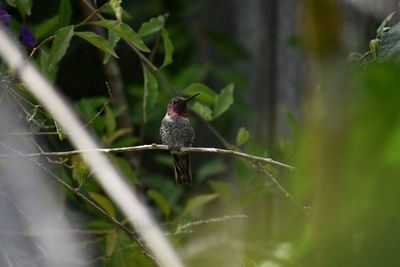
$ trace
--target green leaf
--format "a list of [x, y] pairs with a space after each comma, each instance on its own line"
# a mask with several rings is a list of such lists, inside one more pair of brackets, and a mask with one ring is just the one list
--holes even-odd
[[208, 183], [214, 191], [214, 192], [218, 193], [221, 197], [223, 199], [226, 201], [228, 201], [231, 199], [232, 195], [232, 187], [231, 183], [223, 181], [214, 181], [212, 180], [208, 182]]
[[32, 0], [7, 0], [7, 3], [11, 6], [17, 8], [23, 19], [27, 18], [26, 17], [26, 15], [31, 15]]
[[116, 128], [116, 120], [112, 110], [107, 106], [106, 105], [105, 112], [105, 117], [107, 133], [110, 135], [115, 132]]
[[145, 44], [138, 34], [130, 27], [122, 22], [118, 23], [117, 21], [113, 20], [102, 20], [100, 21], [94, 22], [94, 23], [107, 29], [114, 32], [123, 39], [132, 44], [137, 48], [142, 51], [145, 52], [150, 52], [150, 50]]
[[[256, 267], [260, 266], [256, 263], [257, 262], [247, 257], [245, 257], [243, 261], [244, 265], [242, 266], [247, 267]], [[267, 266], [272, 266], [276, 265], [274, 263], [270, 263], [270, 265], [268, 262], [262, 265]]]
[[183, 92], [186, 96], [190, 96], [196, 94], [196, 93], [200, 93], [200, 95], [196, 97], [196, 99], [201, 100], [209, 104], [213, 104], [215, 103], [215, 99], [217, 95], [214, 91], [207, 86], [201, 83], [194, 83], [189, 86], [183, 90]]
[[170, 214], [171, 210], [168, 203], [162, 194], [155, 190], [148, 190], [147, 193], [148, 196], [157, 203], [157, 204], [161, 209], [164, 215], [168, 218]]
[[236, 67], [232, 66], [214, 66], [211, 72], [214, 77], [220, 82], [223, 84], [234, 83], [236, 89], [245, 90], [251, 88], [249, 81], [246, 75], [240, 70]]
[[377, 30], [377, 38], [382, 38], [383, 34], [385, 30], [385, 28], [387, 24], [392, 18], [393, 16], [396, 12], [393, 12], [391, 13], [383, 20], [381, 24]]
[[32, 121], [35, 117], [37, 113], [38, 109], [38, 108], [36, 105], [35, 107], [27, 112], [26, 116], [26, 120], [28, 123]]
[[97, 132], [102, 133], [106, 133], [106, 124], [104, 116], [99, 116], [97, 115], [100, 110], [104, 108], [104, 106], [108, 104], [109, 99], [105, 97], [92, 97], [90, 98], [81, 98], [75, 102], [75, 108], [81, 116], [83, 120], [90, 123], [92, 128]]
[[[111, 47], [113, 50], [118, 42], [119, 42], [120, 38], [116, 33], [112, 31], [108, 31], [108, 38], [107, 42], [110, 48]], [[107, 53], [106, 53], [103, 60], [103, 64], [106, 64], [109, 60], [111, 58], [111, 54]]]
[[128, 127], [129, 128], [121, 128], [113, 132], [107, 137], [104, 140], [105, 145], [109, 146], [113, 144], [115, 140], [116, 140], [121, 137], [131, 132], [132, 130], [132, 129]]
[[171, 167], [173, 163], [173, 160], [171, 156], [169, 155], [156, 155], [154, 159], [157, 164], [163, 165], [169, 167]]
[[155, 104], [157, 100], [159, 92], [158, 91], [158, 83], [156, 78], [155, 77], [143, 63], [144, 86], [143, 103], [142, 109], [143, 119], [145, 123], [147, 123], [147, 119]]
[[105, 210], [107, 213], [113, 217], [115, 217], [115, 209], [113, 205], [110, 200], [106, 197], [100, 194], [93, 192], [89, 192], [90, 197], [96, 201], [94, 202], [97, 202], [101, 208]]
[[114, 231], [110, 232], [106, 235], [106, 239], [105, 246], [106, 244], [105, 251], [105, 255], [108, 257], [110, 257], [114, 252], [117, 245], [117, 243], [118, 237], [116, 232]]
[[163, 28], [165, 23], [165, 19], [164, 16], [160, 15], [159, 16], [152, 18], [148, 21], [144, 22], [138, 32], [138, 34], [142, 37], [152, 34], [159, 31]]
[[106, 53], [107, 53], [114, 56], [114, 57], [118, 58], [118, 57], [113, 49], [105, 39], [101, 36], [93, 32], [75, 32], [75, 35], [78, 36], [83, 39], [100, 49]]
[[209, 64], [206, 64], [202, 65], [191, 65], [184, 68], [175, 76], [173, 81], [175, 85], [179, 88], [184, 88], [188, 86], [194, 81], [200, 81], [205, 80], [207, 76], [210, 71], [210, 66]]
[[126, 177], [130, 179], [128, 180], [134, 184], [138, 184], [139, 183], [138, 178], [136, 174], [132, 168], [131, 164], [125, 159], [121, 157], [115, 156], [112, 157], [113, 162], [117, 165]]
[[55, 34], [55, 35], [50, 52], [49, 57], [49, 65], [50, 67], [54, 67], [61, 59], [65, 54], [69, 46], [70, 42], [71, 39], [74, 33], [74, 29], [73, 26], [67, 26], [58, 30]]
[[44, 38], [53, 34], [58, 28], [59, 19], [59, 15], [57, 15], [50, 18], [49, 18], [38, 25], [35, 30], [35, 35], [34, 35], [37, 40]]
[[203, 118], [208, 121], [210, 121], [213, 119], [212, 114], [212, 110], [207, 106], [200, 103], [196, 101], [192, 107], [190, 108], [197, 113]]
[[300, 135], [301, 127], [300, 129], [300, 124], [298, 120], [295, 115], [286, 108], [283, 111], [286, 117], [292, 133], [292, 135], [294, 139], [298, 139]]
[[149, 261], [148, 256], [144, 253], [142, 249], [135, 245], [132, 245], [132, 242], [128, 235], [119, 231], [116, 232], [118, 237], [117, 246], [114, 252], [110, 258], [106, 258], [104, 266], [115, 267], [127, 267], [138, 266], [145, 267], [156, 266], [151, 262]]
[[232, 84], [228, 84], [225, 88], [223, 88], [221, 92], [216, 98], [214, 106], [214, 110], [213, 115], [215, 119], [229, 109], [230, 106], [234, 103], [233, 94], [234, 88], [234, 84], [230, 83]]
[[71, 157], [72, 167], [73, 165], [72, 172], [72, 177], [78, 184], [78, 186], [81, 186], [83, 183], [85, 179], [85, 175], [87, 168], [85, 163], [79, 155], [75, 155]]
[[41, 72], [42, 73], [47, 74], [49, 67], [48, 69], [49, 56], [48, 51], [47, 53], [46, 49], [41, 49], [40, 51], [39, 64]]
[[246, 143], [248, 140], [250, 136], [250, 135], [247, 129], [243, 127], [241, 127], [238, 132], [236, 138], [236, 145], [239, 146], [240, 146]]
[[[138, 143], [139, 142], [139, 138], [137, 137], [127, 136], [129, 137], [125, 137], [112, 142], [111, 145], [113, 147], [121, 147], [132, 146]], [[119, 130], [118, 130], [114, 133], [116, 134]]]
[[115, 225], [109, 222], [99, 218], [88, 222], [85, 224], [89, 229], [100, 230], [113, 230], [115, 226]]
[[167, 66], [173, 62], [173, 57], [174, 47], [172, 42], [170, 38], [169, 39], [169, 34], [166, 30], [165, 28], [161, 30], [161, 35], [163, 39], [164, 49], [165, 52], [163, 62], [161, 68], [161, 69]]
[[223, 159], [213, 159], [215, 160], [210, 160], [200, 167], [197, 173], [197, 180], [201, 182], [202, 181], [211, 176], [222, 173], [223, 172], [227, 169], [227, 165]]
[[72, 11], [71, 9], [71, 5], [70, 0], [61, 0], [60, 2], [58, 14], [58, 28], [60, 28], [68, 25], [70, 21]]
[[58, 124], [56, 120], [54, 120], [54, 122], [56, 129], [59, 139], [59, 140], [63, 140], [64, 138], [64, 132], [61, 126], [61, 125]]
[[183, 217], [189, 214], [194, 210], [201, 207], [210, 202], [219, 196], [218, 194], [206, 194], [202, 195], [199, 195], [192, 198], [187, 202], [185, 207], [182, 212], [181, 217]]
[[372, 39], [374, 40], [371, 40], [369, 44], [371, 53], [372, 53], [373, 59], [376, 59], [378, 56], [379, 44], [380, 46], [381, 40], [377, 39]]
[[[105, 14], [111, 16], [115, 16], [115, 13], [113, 9], [111, 8], [113, 7], [108, 6], [106, 7], [105, 8], [101, 10], [101, 14]], [[122, 11], [122, 20], [128, 20], [132, 19], [132, 18], [131, 14], [130, 14], [121, 7], [123, 6], [120, 6]]]
[[115, 14], [116, 18], [118, 22], [121, 22], [122, 18], [122, 11], [121, 4], [122, 0], [110, 0], [110, 5], [112, 8]]
[[46, 75], [48, 79], [50, 79], [52, 82], [55, 78], [56, 72], [56, 69], [54, 68], [49, 67], [49, 54], [46, 50], [45, 48], [44, 48], [40, 50], [39, 64], [41, 72], [42, 73]]

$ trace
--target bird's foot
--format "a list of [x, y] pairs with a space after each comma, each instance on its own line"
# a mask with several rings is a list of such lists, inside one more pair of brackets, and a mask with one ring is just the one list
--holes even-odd
[[172, 146], [168, 146], [168, 149], [172, 152], [180, 152], [181, 148], [179, 147]]

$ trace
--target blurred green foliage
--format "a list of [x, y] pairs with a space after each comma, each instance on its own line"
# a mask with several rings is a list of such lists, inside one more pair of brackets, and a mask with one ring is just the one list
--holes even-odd
[[[270, 173], [280, 178], [291, 195], [285, 196], [247, 161], [234, 161], [220, 156], [192, 156], [195, 185], [191, 188], [175, 186], [170, 155], [153, 151], [135, 155], [134, 159], [120, 155], [110, 155], [111, 159], [142, 194], [175, 246], [189, 266], [398, 266], [397, 251], [400, 241], [400, 215], [398, 208], [400, 181], [400, 121], [399, 102], [400, 66], [395, 63], [399, 57], [399, 24], [388, 28], [389, 17], [383, 22], [370, 46], [370, 51], [353, 66], [340, 66], [346, 70], [341, 72], [334, 61], [325, 63], [312, 79], [320, 81], [319, 88], [311, 90], [306, 117], [301, 123], [289, 112], [285, 112], [292, 131], [292, 139], [281, 141], [277, 150], [268, 150], [254, 138], [245, 127], [234, 128], [236, 116], [250, 117], [255, 113], [241, 98], [251, 89], [245, 75], [231, 65], [249, 59], [249, 53], [228, 34], [204, 30], [207, 43], [223, 58], [220, 63], [199, 61], [191, 34], [184, 17], [203, 8], [197, 3], [154, 0], [141, 3], [110, 1], [109, 6], [102, 8], [100, 1], [96, 1], [100, 12], [106, 18], [90, 22], [80, 15], [80, 5], [68, 0], [61, 0], [50, 15], [35, 8], [41, 1], [7, 1], [9, 8], [17, 8], [21, 21], [29, 21], [32, 9], [36, 20], [31, 25], [38, 40], [41, 44], [33, 58], [42, 72], [61, 87], [72, 98], [76, 111], [105, 147], [119, 147], [159, 142], [158, 129], [169, 99], [176, 93], [184, 95], [201, 94], [191, 107], [193, 125], [207, 138], [197, 137], [203, 147], [216, 143], [201, 129], [204, 124], [199, 118], [211, 123], [231, 143], [249, 153], [268, 157], [277, 155], [297, 167], [293, 172], [288, 172], [265, 166]], [[92, 230], [101, 230], [101, 243], [93, 248], [99, 257], [92, 266], [155, 266], [129, 237], [73, 194], [67, 193], [65, 202], [85, 218], [82, 227]], [[126, 220], [93, 179], [81, 157], [73, 156], [59, 160], [72, 168], [57, 166], [57, 173], [65, 180], [93, 200], [110, 215], [126, 225]], [[121, 128], [117, 122], [126, 111], [124, 107], [111, 104], [112, 97], [99, 72], [102, 63], [107, 64], [112, 57], [119, 60], [123, 74], [131, 127]], [[38, 107], [32, 107], [26, 115], [28, 123], [39, 122], [58, 134], [49, 137], [49, 150], [69, 149], [68, 134], [62, 132], [49, 115], [38, 112]], [[101, 61], [84, 62], [81, 51], [102, 51]], [[159, 69], [155, 70], [136, 57], [134, 49], [140, 51]], [[100, 26], [108, 32], [104, 37], [93, 31], [94, 24]], [[74, 83], [62, 83], [71, 76], [79, 88], [67, 87]], [[305, 208], [299, 208], [291, 198], [303, 204]], [[34, 131], [49, 131], [45, 126]], [[16, 90], [25, 95], [23, 87]], [[86, 92], [85, 85], [94, 91]], [[247, 215], [239, 218], [233, 214]]]

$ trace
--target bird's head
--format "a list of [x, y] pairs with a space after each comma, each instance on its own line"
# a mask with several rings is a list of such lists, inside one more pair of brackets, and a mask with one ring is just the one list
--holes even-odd
[[173, 117], [177, 117], [186, 116], [187, 108], [187, 102], [200, 94], [198, 93], [194, 95], [187, 98], [181, 97], [174, 97], [169, 101], [167, 112], [169, 116]]

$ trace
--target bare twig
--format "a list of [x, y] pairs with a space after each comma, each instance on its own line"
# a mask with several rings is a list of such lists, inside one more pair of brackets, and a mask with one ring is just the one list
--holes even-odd
[[[236, 151], [217, 148], [191, 147], [185, 147], [180, 150], [195, 153], [212, 153], [233, 156], [249, 160], [258, 171], [263, 176], [270, 180], [283, 195], [288, 198], [305, 213], [308, 214], [308, 208], [304, 206], [298, 201], [278, 182], [276, 178], [265, 169], [262, 165], [262, 163], [267, 163], [293, 170], [295, 168], [290, 165], [276, 161], [270, 158], [256, 156]], [[145, 145], [128, 147], [112, 148], [101, 148], [94, 151], [98, 152], [109, 153], [118, 153], [151, 150], [169, 150], [166, 145], [152, 144], [150, 145]], [[72, 150], [74, 151], [54, 152], [44, 152], [25, 154], [0, 154], [0, 158], [25, 157], [30, 157], [28, 158], [43, 156], [47, 157], [76, 155], [77, 154], [90, 152], [92, 151]]]
[[[30, 117], [29, 121], [31, 121], [41, 129], [54, 129], [55, 127], [56, 126], [45, 125], [45, 124], [47, 120], [45, 120], [42, 122], [37, 121], [35, 118], [36, 111], [39, 110], [42, 112], [44, 112], [40, 109], [40, 105], [35, 105], [29, 101], [25, 99], [25, 101], [23, 102], [27, 102], [30, 105], [35, 109], [35, 113], [34, 114], [30, 114], [30, 113], [26, 108], [18, 99], [24, 99], [24, 98], [17, 94], [16, 93], [14, 90], [10, 89], [8, 90], [13, 93], [10, 94], [14, 100], [16, 104], [23, 112], [25, 116]], [[45, 113], [42, 114], [44, 114], [47, 116], [49, 116]]]
[[217, 130], [207, 121], [199, 114], [193, 110], [192, 110], [193, 112], [206, 126], [220, 141], [224, 146], [224, 147], [228, 149], [232, 147], [232, 146]]
[[268, 178], [274, 185], [280, 191], [288, 198], [299, 208], [307, 215], [309, 215], [309, 208], [303, 205], [299, 202], [276, 180], [276, 178], [265, 169], [260, 162], [254, 162], [254, 165], [263, 176]]
[[[0, 136], [37, 136], [44, 135], [48, 136], [53, 135], [58, 135], [58, 133], [56, 132], [34, 132], [28, 131], [30, 132], [10, 132], [4, 133], [0, 132]], [[64, 135], [69, 135], [66, 133], [64, 133]]]
[[[156, 262], [156, 261], [145, 246], [143, 244], [139, 237], [138, 237], [134, 231], [131, 231], [127, 228], [121, 223], [99, 206], [80, 192], [80, 191], [72, 187], [59, 177], [57, 176], [41, 163], [39, 161], [29, 158], [29, 160], [39, 167], [45, 172], [51, 176], [57, 182], [89, 205], [102, 215], [110, 222], [119, 228], [119, 229], [128, 234], [128, 235], [142, 250], [145, 254], [149, 256], [152, 260]], [[3, 143], [0, 143], [3, 146], [17, 154], [23, 157], [23, 153]]]
[[159, 31], [156, 37], [155, 43], [148, 58], [151, 62], [154, 62], [154, 58], [158, 49], [160, 43], [161, 37], [161, 35]]
[[[22, 208], [20, 208], [17, 204], [9, 195], [4, 192], [0, 191], [0, 195], [4, 196], [17, 210], [24, 217], [30, 222], [33, 222], [33, 219], [32, 219], [24, 212]], [[1, 200], [1, 196], [0, 198]]]
[[111, 99], [108, 99], [99, 110], [89, 121], [84, 124], [84, 128], [85, 128], [92, 124], [104, 111], [108, 105], [111, 101]]
[[50, 36], [45, 39], [38, 45], [32, 49], [32, 51], [29, 56], [28, 58], [31, 59], [41, 47], [54, 38], [54, 35], [52, 35]]
[[[43, 156], [48, 157], [67, 156], [90, 152], [115, 153], [121, 153], [137, 151], [154, 150], [170, 150], [166, 145], [154, 144], [146, 145], [115, 148], [101, 148], [93, 150], [75, 150], [59, 152], [44, 152], [21, 154], [0, 154], [0, 158], [27, 157], [29, 158]], [[217, 148], [193, 147], [182, 147], [181, 151], [197, 153], [211, 153], [234, 156], [257, 162], [268, 163], [278, 166], [283, 167], [290, 169], [294, 169], [294, 167], [290, 165], [276, 161], [270, 158], [256, 156], [237, 151]]]
[[[59, 160], [53, 160], [49, 157], [45, 157], [48, 162], [54, 164], [59, 164], [67, 168], [68, 169], [72, 169], [76, 166], [74, 165], [68, 165], [65, 161]], [[38, 148], [40, 152], [45, 152], [39, 144], [34, 138], [31, 138], [32, 143]]]
[[109, 5], [109, 1], [108, 1], [100, 7], [96, 9], [92, 10], [94, 11], [82, 21], [74, 26], [75, 28], [78, 27], [82, 26], [86, 24], [93, 18], [99, 14], [99, 12], [105, 8]]
[[25, 230], [27, 231], [0, 230], [0, 234], [5, 235], [11, 235], [30, 236], [34, 236], [55, 235], [75, 234], [86, 235], [105, 235], [114, 231], [116, 231], [114, 229], [98, 230], [79, 228], [68, 228], [70, 229], [66, 229], [48, 230], [50, 229], [42, 230], [37, 230], [33, 231]]
[[[53, 121], [53, 118], [43, 109], [41, 105], [33, 103], [20, 94], [16, 91], [10, 87], [4, 87], [7, 89], [2, 91], [2, 97], [6, 91], [9, 93], [18, 107], [21, 108], [25, 116], [29, 116], [29, 111], [25, 107], [22, 102], [23, 102], [31, 108], [35, 109], [35, 113], [38, 111], [45, 116], [49, 120]], [[58, 135], [59, 133], [55, 131], [36, 132], [31, 131], [27, 132], [9, 132], [5, 133], [0, 131], [0, 136], [4, 136], [23, 135], [27, 136], [42, 135]], [[112, 95], [110, 89], [107, 84], [108, 92], [110, 97], [102, 106], [94, 116], [88, 121], [84, 124], [83, 128], [85, 128], [92, 124], [104, 111], [110, 103], [112, 99]], [[45, 121], [41, 123], [34, 119], [35, 114], [31, 115], [30, 116], [32, 122], [36, 125], [41, 128], [53, 128], [56, 126], [44, 125]], [[70, 133], [64, 132], [64, 135], [70, 135]]]
[[241, 214], [238, 214], [234, 215], [227, 215], [220, 217], [206, 219], [195, 221], [189, 222], [183, 225], [179, 226], [178, 227], [173, 233], [169, 233], [169, 235], [178, 235], [185, 232], [190, 231], [190, 228], [194, 227], [192, 226], [197, 226], [205, 224], [215, 223], [229, 221], [227, 220], [248, 219], [247, 215]]

